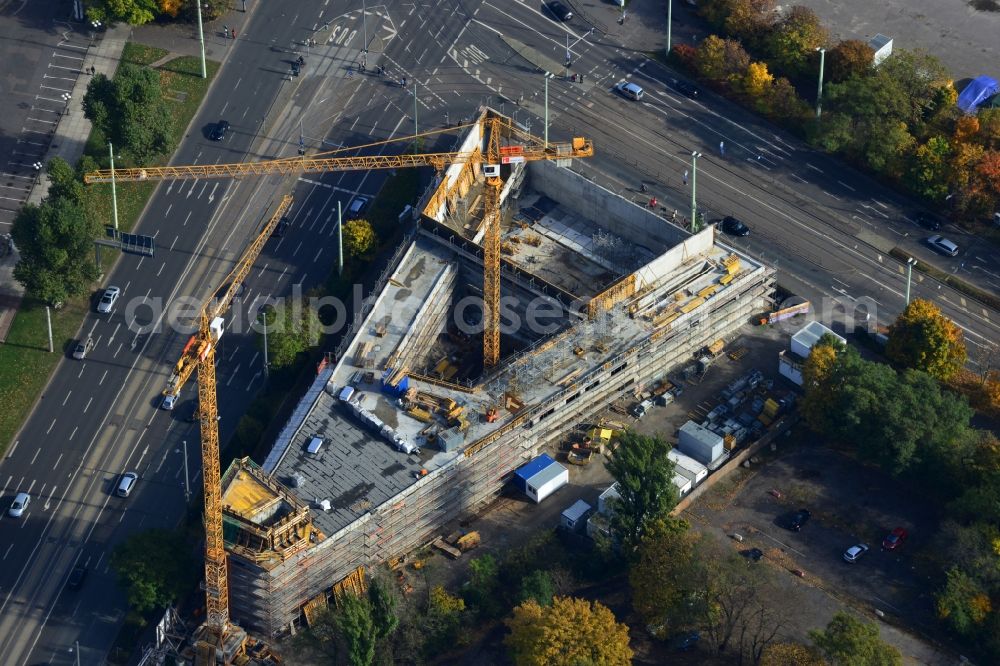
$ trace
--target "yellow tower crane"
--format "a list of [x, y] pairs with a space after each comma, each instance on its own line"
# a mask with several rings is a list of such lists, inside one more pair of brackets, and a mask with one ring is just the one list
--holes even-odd
[[285, 195], [273, 215], [245, 251], [223, 283], [225, 290], [220, 297], [212, 297], [200, 308], [198, 331], [187, 343], [175, 367], [170, 387], [164, 392], [176, 395], [195, 369], [197, 373], [202, 458], [206, 546], [205, 555], [206, 617], [196, 639], [196, 657], [199, 664], [216, 664], [220, 654], [224, 663], [243, 653], [246, 640], [244, 631], [230, 622], [228, 592], [227, 562], [223, 536], [221, 476], [215, 365], [215, 351], [224, 329], [223, 316], [227, 311], [278, 222], [291, 206], [293, 196]]
[[[185, 179], [194, 178], [217, 178], [300, 173], [318, 173], [431, 166], [441, 172], [448, 164], [461, 163], [483, 164], [487, 180], [485, 195], [484, 274], [484, 367], [495, 367], [500, 355], [499, 313], [500, 255], [500, 165], [540, 160], [564, 160], [593, 156], [593, 144], [582, 137], [573, 138], [569, 143], [545, 142], [514, 125], [511, 120], [492, 114], [484, 122], [483, 132], [488, 132], [486, 156], [478, 145], [474, 150], [438, 153], [362, 156], [342, 156], [343, 152], [375, 148], [403, 141], [397, 139], [337, 150], [316, 155], [247, 163], [189, 165], [101, 170], [85, 174], [84, 181], [89, 184], [95, 183]], [[438, 130], [417, 136], [422, 137], [451, 130]], [[457, 128], [474, 127], [479, 123], [471, 123]], [[411, 141], [419, 137], [406, 137]]]
[[[482, 164], [487, 178], [484, 241], [484, 367], [493, 367], [499, 360], [500, 207], [501, 165], [540, 160], [562, 160], [593, 156], [593, 143], [578, 137], [567, 143], [545, 142], [513, 125], [509, 120], [492, 114], [484, 123], [483, 132], [488, 132], [486, 156], [478, 145], [474, 150], [438, 153], [364, 156], [344, 156], [337, 153], [384, 146], [401, 140], [378, 142], [317, 155], [250, 163], [192, 165], [99, 170], [84, 175], [86, 184], [198, 178], [217, 178], [298, 173], [317, 173], [433, 166], [440, 174], [448, 164], [464, 163]], [[223, 329], [221, 314], [225, 312], [278, 221], [292, 201], [287, 195], [272, 218], [253, 242], [228, 277], [228, 289], [219, 301], [207, 303], [201, 310], [198, 333], [187, 343], [166, 392], [176, 394], [197, 367], [205, 508], [206, 557], [206, 617], [197, 637], [197, 662], [203, 664], [226, 663], [243, 653], [247, 634], [230, 622], [226, 557], [223, 536], [221, 474], [219, 455], [218, 412], [214, 361], [215, 347]], [[441, 130], [417, 136], [426, 136], [448, 130]], [[474, 122], [456, 129], [478, 125]]]

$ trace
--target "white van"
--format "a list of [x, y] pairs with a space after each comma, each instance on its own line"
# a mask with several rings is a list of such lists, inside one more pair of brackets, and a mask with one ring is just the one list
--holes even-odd
[[644, 92], [640, 86], [631, 82], [621, 81], [615, 85], [615, 90], [627, 98], [637, 101], [641, 100], [643, 98]]

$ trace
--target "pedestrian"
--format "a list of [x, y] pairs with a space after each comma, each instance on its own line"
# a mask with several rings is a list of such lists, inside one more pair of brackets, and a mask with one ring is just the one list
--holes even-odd
[[402, 79], [401, 85], [404, 89], [407, 85], [407, 79], [404, 75], [404, 77], [402, 77]]
[[235, 40], [237, 37], [237, 30], [234, 28], [233, 27], [232, 34], [232, 38]]
[[227, 38], [229, 38], [229, 27], [226, 25], [223, 26], [224, 30], [224, 36]]
[[91, 66], [91, 73], [92, 75], [96, 75], [96, 68], [95, 66]]
[[686, 186], [688, 184], [689, 172], [688, 170], [685, 170], [683, 174], [683, 184]]
[[647, 192], [647, 187], [645, 183], [643, 181], [640, 185], [640, 191], [643, 193]]
[[720, 156], [724, 157], [725, 155], [725, 146], [724, 141], [720, 141], [719, 146]]
[[579, 76], [580, 83], [582, 84], [584, 80], [584, 76], [582, 72]]
[[352, 68], [350, 68], [349, 67], [347, 76], [349, 79], [353, 78], [353, 75], [354, 73]]

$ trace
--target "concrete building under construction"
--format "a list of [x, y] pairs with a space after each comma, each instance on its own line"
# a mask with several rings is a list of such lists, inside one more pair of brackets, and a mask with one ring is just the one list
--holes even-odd
[[[484, 370], [481, 338], [483, 267], [483, 169], [474, 161], [449, 166], [422, 204], [417, 230], [401, 247], [376, 290], [368, 297], [332, 363], [321, 370], [260, 467], [247, 460], [235, 462], [222, 476], [233, 619], [269, 637], [283, 634], [327, 603], [335, 586], [364, 586], [364, 571], [425, 543], [448, 522], [481, 509], [499, 493], [514, 469], [579, 423], [591, 420], [611, 402], [689, 362], [694, 352], [715, 340], [732, 335], [752, 314], [768, 309], [773, 277], [770, 269], [716, 242], [714, 227], [692, 235], [645, 209], [553, 162], [516, 163], [502, 167], [502, 331], [500, 364]], [[461, 141], [460, 151], [482, 148], [484, 115]]]

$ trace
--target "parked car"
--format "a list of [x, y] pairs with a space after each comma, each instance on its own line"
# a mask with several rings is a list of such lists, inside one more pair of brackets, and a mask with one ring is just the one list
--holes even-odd
[[886, 550], [894, 550], [903, 545], [908, 536], [907, 532], [904, 528], [896, 527], [883, 539], [882, 548]]
[[621, 81], [614, 86], [614, 89], [623, 96], [636, 101], [641, 100], [644, 94], [643, 89], [638, 85], [634, 83], [625, 81]]
[[959, 249], [958, 247], [954, 242], [939, 235], [933, 235], [926, 239], [926, 244], [936, 251], [942, 254], [953, 257], [958, 255]]
[[843, 559], [849, 563], [854, 563], [869, 550], [869, 546], [863, 543], [859, 543], [848, 548], [843, 555]]
[[72, 353], [73, 358], [79, 360], [83, 360], [89, 352], [95, 345], [93, 338], [89, 335], [85, 340], [81, 340], [77, 342]]
[[763, 551], [758, 548], [753, 548], [740, 551], [740, 554], [747, 558], [749, 561], [756, 562], [760, 561], [763, 557]]
[[725, 216], [722, 220], [719, 226], [726, 233], [733, 236], [742, 237], [748, 236], [751, 233], [749, 227], [739, 220], [731, 216]]
[[700, 93], [700, 89], [693, 84], [686, 81], [677, 81], [676, 88], [680, 93], [690, 98], [697, 98]]
[[97, 312], [104, 314], [109, 313], [113, 308], [120, 295], [121, 292], [119, 288], [115, 286], [109, 286], [104, 292], [97, 306]]
[[25, 492], [19, 492], [16, 496], [11, 506], [8, 511], [9, 516], [17, 518], [22, 516], [30, 503], [31, 498], [29, 494]]
[[799, 532], [811, 517], [811, 513], [808, 510], [803, 508], [796, 512], [791, 518], [787, 527], [792, 531]]
[[81, 588], [87, 576], [88, 570], [85, 565], [77, 565], [72, 571], [68, 579], [67, 584], [68, 589], [73, 590], [77, 590]]
[[571, 20], [573, 16], [572, 12], [563, 3], [556, 0], [548, 3], [547, 6], [552, 15], [558, 20], [563, 22]]
[[229, 122], [225, 120], [220, 120], [211, 131], [210, 135], [210, 139], [214, 141], [222, 141], [226, 135], [231, 126]]

